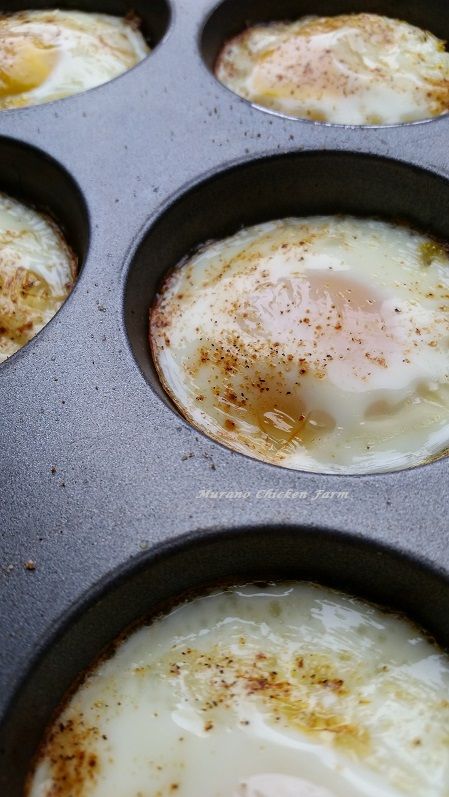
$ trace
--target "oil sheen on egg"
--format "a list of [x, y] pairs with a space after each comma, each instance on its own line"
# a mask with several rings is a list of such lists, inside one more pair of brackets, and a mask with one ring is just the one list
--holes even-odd
[[0, 109], [12, 108], [40, 104], [73, 95], [107, 82], [134, 66], [148, 54], [149, 49], [138, 27], [136, 20], [100, 14], [65, 10], [51, 10], [35, 11], [27, 10], [0, 16]]
[[55, 314], [71, 291], [77, 268], [76, 257], [67, 244], [61, 232], [50, 219], [6, 195], [0, 193], [0, 364], [18, 350], [39, 332]]
[[442, 453], [449, 446], [449, 254], [441, 244], [407, 227], [377, 220], [319, 216], [278, 220], [248, 228], [227, 239], [208, 244], [169, 275], [150, 312], [150, 338], [154, 361], [165, 389], [187, 419], [205, 433], [233, 449], [277, 465], [319, 472], [353, 472], [385, 471], [419, 464]]
[[340, 593], [308, 583], [236, 586], [180, 605], [169, 614], [132, 633], [109, 658], [90, 673], [53, 724], [31, 778], [27, 797], [171, 797], [312, 797], [448, 797], [449, 788], [449, 658], [408, 620]]
[[318, 121], [347, 124], [391, 124], [416, 121], [442, 114], [449, 109], [449, 54], [445, 50], [445, 43], [432, 34], [402, 21], [372, 14], [363, 13], [328, 17], [306, 17], [291, 23], [280, 22], [253, 26], [227, 42], [218, 57], [215, 72], [218, 79], [236, 93], [257, 105], [288, 115]]

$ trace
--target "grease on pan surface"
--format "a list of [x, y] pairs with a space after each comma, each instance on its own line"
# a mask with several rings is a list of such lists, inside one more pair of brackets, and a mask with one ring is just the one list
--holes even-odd
[[209, 244], [169, 274], [150, 312], [150, 339], [154, 361], [165, 389], [188, 420], [211, 437], [236, 450], [277, 465], [320, 472], [359, 472], [384, 471], [416, 465], [442, 452], [449, 445], [449, 255], [442, 245], [408, 227], [376, 220], [334, 216], [328, 217], [289, 218], [248, 228], [227, 239]]
[[227, 42], [218, 57], [215, 72], [218, 79], [236, 93], [254, 103], [284, 114], [319, 121], [348, 124], [390, 124], [416, 121], [436, 116], [449, 110], [449, 54], [445, 50], [445, 43], [430, 33], [402, 21], [372, 14], [353, 14], [331, 17], [306, 17], [291, 23], [279, 22], [253, 26]]
[[56, 720], [44, 744], [29, 785], [28, 797], [265, 797], [446, 797], [449, 793], [449, 658], [408, 620], [337, 592], [307, 583], [235, 587], [182, 604], [167, 615], [138, 630], [116, 647], [114, 654], [91, 671]]
[[77, 268], [77, 259], [65, 241], [61, 232], [50, 219], [6, 195], [0, 193], [0, 363], [22, 347], [42, 329], [55, 314], [71, 291]]
[[144, 58], [149, 50], [135, 20], [93, 13], [59, 10], [27, 11], [0, 16], [0, 109], [19, 107], [44, 103], [70, 96], [102, 84], [125, 72]]

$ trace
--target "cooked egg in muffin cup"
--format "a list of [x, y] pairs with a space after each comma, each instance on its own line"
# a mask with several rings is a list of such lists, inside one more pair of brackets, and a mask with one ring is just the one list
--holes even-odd
[[0, 364], [32, 339], [53, 317], [71, 291], [77, 271], [77, 259], [56, 224], [48, 217], [4, 194], [0, 194]]
[[289, 116], [332, 123], [358, 125], [388, 125], [423, 120], [443, 114], [449, 110], [449, 54], [445, 49], [445, 43], [432, 34], [406, 22], [374, 14], [363, 13], [326, 17], [308, 16], [295, 21], [254, 25], [225, 43], [216, 61], [215, 76], [235, 93], [257, 105]]
[[166, 392], [185, 417], [198, 429], [234, 450], [283, 467], [330, 473], [363, 473], [399, 469], [419, 464], [442, 454], [449, 445], [449, 252], [445, 245], [403, 224], [346, 216], [315, 216], [277, 220], [247, 228], [228, 238], [207, 244], [169, 273], [150, 311], [150, 342], [154, 362]]
[[0, 109], [17, 108], [49, 102], [82, 92], [111, 80], [140, 62], [149, 52], [149, 48], [140, 30], [137, 17], [123, 18], [102, 14], [65, 10], [27, 10], [0, 16]]
[[248, 585], [221, 590], [177, 606], [172, 612], [135, 631], [115, 646], [113, 654], [90, 671], [49, 729], [28, 784], [27, 797], [222, 797], [447, 797], [449, 790], [449, 657], [407, 619], [333, 590], [307, 583], [286, 582], [264, 586]]

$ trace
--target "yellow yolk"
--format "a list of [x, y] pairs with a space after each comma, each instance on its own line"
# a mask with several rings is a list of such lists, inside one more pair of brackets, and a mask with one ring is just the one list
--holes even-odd
[[57, 51], [54, 47], [45, 45], [37, 40], [22, 36], [18, 36], [5, 39], [1, 42], [0, 55], [0, 97], [19, 94], [36, 88], [44, 83], [55, 66], [58, 56]]
[[30, 10], [0, 15], [0, 110], [39, 104], [56, 100], [96, 87], [118, 76], [138, 63], [148, 54], [149, 49], [141, 32], [137, 20], [101, 14], [59, 10]]

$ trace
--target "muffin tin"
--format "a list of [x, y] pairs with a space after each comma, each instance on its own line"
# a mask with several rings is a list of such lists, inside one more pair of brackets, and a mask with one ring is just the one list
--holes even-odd
[[[277, 468], [227, 450], [190, 427], [171, 406], [156, 377], [147, 346], [147, 310], [163, 273], [198, 243], [236, 231], [239, 226], [289, 214], [342, 211], [406, 219], [449, 240], [449, 116], [409, 125], [361, 128], [293, 120], [255, 108], [218, 83], [210, 70], [221, 41], [251, 21], [345, 11], [372, 11], [402, 17], [449, 39], [449, 20], [443, 1], [303, 0], [181, 0], [85, 1], [58, 5], [119, 14], [133, 8], [141, 15], [154, 50], [141, 64], [106, 85], [56, 103], [0, 113], [0, 188], [55, 215], [80, 259], [81, 271], [73, 292], [56, 316], [37, 337], [0, 367], [0, 584], [0, 716], [0, 791], [9, 797], [21, 796], [25, 771], [43, 728], [71, 682], [123, 627], [186, 590], [235, 578], [308, 577], [404, 610], [449, 646], [448, 458], [402, 472], [365, 476], [320, 475]], [[4, 0], [5, 11], [25, 6]], [[42, 0], [25, 7], [47, 7]]]

